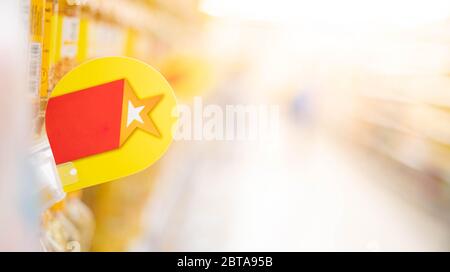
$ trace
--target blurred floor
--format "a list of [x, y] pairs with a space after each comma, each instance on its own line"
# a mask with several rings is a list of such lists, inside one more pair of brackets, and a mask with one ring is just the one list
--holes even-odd
[[[381, 165], [375, 156], [359, 156], [329, 136], [312, 128], [308, 128], [305, 133], [285, 123], [278, 144], [266, 144], [243, 142], [199, 142], [183, 143], [184, 147], [173, 148], [167, 159], [177, 161], [177, 169], [170, 164], [161, 178], [148, 212], [150, 231], [136, 246], [135, 250], [204, 251], [212, 250], [249, 251], [360, 250], [367, 251], [416, 250], [421, 251], [449, 249], [448, 225], [443, 221], [403, 199], [389, 189], [385, 182], [402, 182], [410, 177]], [[282, 143], [290, 143], [287, 147]]]

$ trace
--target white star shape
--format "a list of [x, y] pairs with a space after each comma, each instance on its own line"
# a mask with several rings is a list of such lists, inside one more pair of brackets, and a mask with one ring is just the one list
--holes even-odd
[[141, 123], [144, 123], [140, 115], [141, 111], [145, 108], [145, 106], [135, 107], [130, 100], [129, 102], [128, 100], [128, 104], [127, 123], [127, 127], [135, 120]]

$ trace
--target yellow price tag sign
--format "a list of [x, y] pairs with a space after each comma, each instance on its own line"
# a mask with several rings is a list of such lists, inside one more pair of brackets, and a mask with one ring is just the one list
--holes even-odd
[[124, 57], [107, 57], [93, 60], [80, 65], [63, 77], [53, 91], [48, 103], [46, 114], [46, 129], [50, 144], [65, 191], [68, 192], [131, 175], [145, 169], [158, 160], [168, 148], [173, 138], [172, 128], [178, 118], [172, 114], [177, 101], [169, 84], [159, 72], [141, 61]]

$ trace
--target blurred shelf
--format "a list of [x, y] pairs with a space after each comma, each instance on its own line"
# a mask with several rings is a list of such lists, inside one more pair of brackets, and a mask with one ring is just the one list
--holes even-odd
[[425, 133], [412, 129], [400, 123], [394, 122], [388, 119], [361, 114], [356, 118], [366, 126], [376, 128], [376, 130], [368, 129], [363, 129], [363, 134], [364, 142], [388, 157], [414, 170], [424, 172], [433, 172], [432, 175], [450, 185], [450, 167], [444, 158], [450, 157], [450, 141], [434, 135], [429, 132]]

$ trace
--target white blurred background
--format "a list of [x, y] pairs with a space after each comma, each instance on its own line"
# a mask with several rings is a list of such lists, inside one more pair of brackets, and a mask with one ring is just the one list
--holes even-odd
[[137, 243], [136, 250], [249, 250], [320, 250], [390, 251], [395, 250], [449, 250], [448, 199], [449, 166], [450, 60], [450, 2], [446, 1], [246, 1], [206, 0], [200, 3], [200, 10], [211, 17], [201, 48], [222, 68], [227, 67], [229, 73], [207, 97], [209, 103], [226, 104], [279, 104], [281, 111], [281, 126], [278, 142], [177, 142], [165, 159], [148, 212], [149, 230], [144, 240]]

